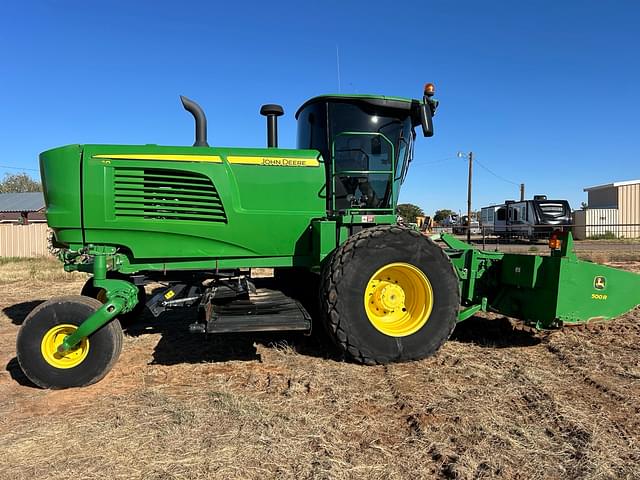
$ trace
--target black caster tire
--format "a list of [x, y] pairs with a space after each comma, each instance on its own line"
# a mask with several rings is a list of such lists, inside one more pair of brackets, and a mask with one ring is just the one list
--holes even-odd
[[110, 322], [84, 340], [73, 350], [62, 356], [56, 353], [65, 336], [70, 334], [87, 318], [103, 305], [97, 300], [81, 296], [70, 296], [52, 299], [36, 307], [24, 320], [17, 337], [17, 359], [27, 378], [40, 388], [58, 389], [87, 386], [99, 381], [110, 371], [118, 358], [122, 349], [123, 335], [119, 321], [115, 319]]

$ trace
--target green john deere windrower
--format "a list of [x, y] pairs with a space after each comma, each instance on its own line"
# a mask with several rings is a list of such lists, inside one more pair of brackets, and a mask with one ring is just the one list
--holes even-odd
[[[133, 322], [145, 305], [156, 318], [166, 310], [191, 307], [199, 312], [189, 328], [194, 334], [286, 330], [311, 331], [313, 312], [339, 347], [355, 361], [370, 364], [419, 359], [432, 354], [449, 338], [456, 324], [482, 310], [496, 311], [542, 328], [612, 318], [640, 304], [640, 276], [576, 259], [570, 233], [559, 233], [551, 239], [555, 247], [549, 257], [484, 252], [443, 234], [444, 249], [416, 231], [397, 224], [396, 208], [399, 191], [412, 158], [417, 128], [428, 138], [433, 134], [432, 118], [437, 107], [432, 83], [426, 85], [422, 100], [368, 95], [326, 95], [309, 99], [296, 113], [298, 128], [297, 149], [277, 148], [277, 117], [284, 113], [279, 105], [264, 105], [260, 112], [267, 117], [268, 149], [208, 147], [205, 115], [198, 105], [182, 96], [183, 106], [195, 117], [196, 141], [192, 147], [145, 145], [69, 145], [41, 153], [40, 166], [47, 208], [46, 215], [66, 270], [92, 273], [80, 295], [53, 299], [35, 308], [23, 323], [17, 339], [17, 359], [28, 378], [41, 387], [60, 388], [88, 385], [103, 378], [119, 356], [122, 344], [121, 322]], [[274, 279], [251, 278], [251, 268], [274, 268]], [[145, 284], [157, 281], [166, 286], [147, 298]]]

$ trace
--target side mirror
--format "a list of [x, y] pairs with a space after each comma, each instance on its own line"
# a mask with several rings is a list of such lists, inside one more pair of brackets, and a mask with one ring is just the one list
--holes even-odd
[[424, 137], [429, 137], [433, 136], [434, 132], [433, 128], [432, 111], [430, 105], [424, 103], [419, 106], [420, 119], [423, 133]]

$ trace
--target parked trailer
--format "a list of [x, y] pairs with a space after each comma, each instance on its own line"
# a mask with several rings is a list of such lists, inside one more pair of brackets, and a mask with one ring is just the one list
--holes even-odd
[[506, 200], [503, 204], [489, 206], [481, 208], [481, 224], [485, 234], [496, 235], [502, 238], [527, 238], [533, 240], [549, 238], [554, 230], [568, 228], [571, 224], [571, 209], [567, 200], [550, 200], [544, 195], [536, 195], [533, 199], [521, 201]]

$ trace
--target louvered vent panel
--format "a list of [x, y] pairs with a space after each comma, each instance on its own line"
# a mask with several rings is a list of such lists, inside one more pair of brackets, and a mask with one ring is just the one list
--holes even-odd
[[115, 217], [131, 217], [149, 219], [159, 219], [185, 221], [222, 222], [226, 223], [227, 219], [223, 206], [217, 191], [209, 178], [197, 172], [152, 168], [141, 169], [116, 168], [114, 173], [115, 207]]

